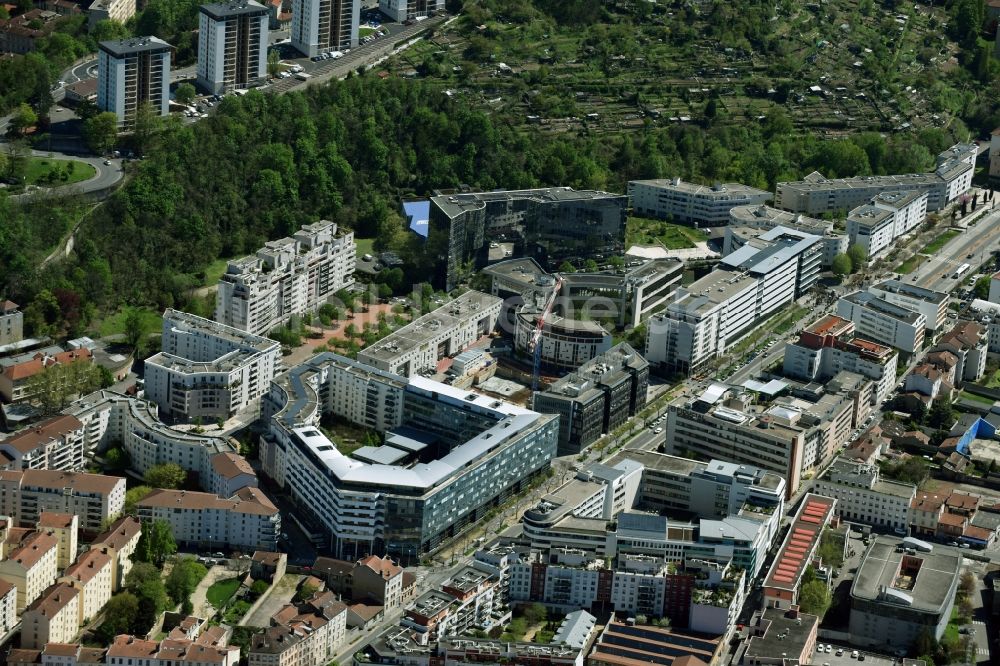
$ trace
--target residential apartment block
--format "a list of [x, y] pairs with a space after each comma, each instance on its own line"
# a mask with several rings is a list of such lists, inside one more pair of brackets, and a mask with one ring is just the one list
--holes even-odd
[[813, 491], [820, 495], [837, 499], [836, 512], [843, 520], [861, 523], [905, 533], [908, 529], [910, 506], [916, 495], [915, 485], [881, 479], [878, 466], [849, 460], [838, 457], [824, 473], [814, 482]]
[[0, 560], [0, 579], [15, 586], [17, 590], [17, 613], [21, 613], [43, 594], [47, 588], [55, 582], [57, 575], [58, 543], [56, 538], [47, 534], [36, 532], [30, 535], [15, 548], [8, 553], [5, 559]]
[[575, 191], [567, 186], [531, 190], [444, 194], [430, 198], [428, 242], [448, 247], [443, 278], [447, 290], [454, 289], [467, 275], [468, 266], [478, 270], [490, 262], [490, 242], [509, 244], [512, 257], [533, 257], [548, 270], [555, 270], [564, 261], [580, 261], [584, 258], [621, 255], [624, 251], [627, 196], [587, 190]]
[[924, 315], [926, 321], [925, 326], [927, 331], [938, 332], [947, 323], [949, 294], [924, 288], [895, 279], [891, 279], [868, 286], [868, 292], [884, 301]]
[[41, 597], [24, 610], [22, 615], [21, 648], [42, 649], [49, 643], [69, 643], [74, 640], [80, 629], [79, 619], [80, 591], [76, 588], [63, 584], [52, 585]]
[[177, 635], [180, 628], [176, 626], [163, 641], [150, 640], [125, 634], [115, 636], [113, 643], [104, 650], [104, 664], [125, 666], [132, 664], [146, 666], [237, 666], [240, 662], [240, 647], [227, 644], [227, 633], [219, 628], [205, 629], [192, 638], [183, 634]]
[[927, 318], [924, 315], [886, 301], [868, 292], [859, 291], [840, 298], [837, 304], [837, 315], [844, 319], [853, 321], [858, 334], [864, 337], [911, 354], [921, 349], [923, 345]]
[[846, 228], [851, 244], [864, 248], [869, 264], [889, 253], [895, 241], [916, 229], [926, 219], [927, 205], [927, 192], [912, 190], [883, 192], [873, 197], [871, 201], [850, 211], [846, 219]]
[[313, 57], [321, 53], [337, 50], [343, 50], [357, 47], [361, 4], [360, 0], [294, 0], [292, 7], [292, 22], [291, 45], [305, 56]]
[[782, 227], [821, 238], [822, 255], [821, 264], [825, 269], [832, 266], [833, 259], [837, 254], [846, 253], [848, 246], [848, 237], [836, 229], [832, 221], [813, 218], [764, 205], [736, 206], [730, 210], [729, 223], [725, 230], [723, 254], [727, 255], [754, 239], [759, 239], [763, 232], [770, 231], [777, 227]]
[[36, 526], [43, 512], [70, 514], [76, 515], [79, 520], [79, 530], [97, 533], [105, 521], [121, 514], [124, 505], [126, 486], [124, 478], [85, 473], [64, 472], [55, 470], [24, 470], [20, 471], [0, 471], [0, 514], [12, 517], [16, 524]]
[[228, 326], [257, 335], [265, 335], [274, 328], [288, 322], [291, 317], [315, 311], [337, 291], [353, 286], [356, 250], [353, 231], [338, 232], [337, 224], [324, 219], [316, 223], [303, 226], [294, 236], [268, 242], [256, 254], [228, 262], [226, 271], [220, 278], [216, 297], [215, 320]]
[[136, 0], [94, 0], [87, 9], [88, 19], [88, 26], [91, 30], [99, 22], [103, 20], [113, 20], [124, 24], [129, 19], [136, 14], [137, 6]]
[[17, 304], [8, 300], [0, 302], [0, 346], [11, 344], [19, 342], [23, 339], [23, 313]]
[[91, 545], [91, 549], [101, 549], [108, 553], [111, 558], [111, 577], [112, 593], [117, 592], [124, 587], [124, 581], [132, 565], [132, 556], [137, 546], [141, 533], [141, 522], [132, 516], [119, 518], [107, 530], [96, 537]]
[[225, 548], [249, 550], [275, 550], [281, 533], [281, 513], [262, 491], [248, 487], [241, 490], [231, 498], [225, 499], [209, 493], [159, 489], [142, 499], [137, 505], [139, 518], [145, 523], [162, 520], [170, 524], [174, 538], [178, 543], [205, 549]]
[[267, 65], [269, 14], [268, 8], [253, 0], [233, 0], [227, 3], [213, 3], [202, 5], [199, 11], [199, 40], [197, 74], [197, 82], [202, 89], [212, 94], [261, 85], [267, 78]]
[[17, 608], [17, 587], [13, 584], [0, 578], [0, 632], [6, 635], [13, 630], [20, 620]]
[[141, 474], [156, 465], [171, 462], [196, 475], [203, 489], [228, 498], [243, 486], [257, 486], [256, 476], [239, 457], [232, 443], [228, 438], [172, 428], [159, 421], [157, 406], [151, 402], [102, 389], [77, 401], [64, 411], [81, 422], [82, 448], [85, 453], [101, 450], [119, 442], [129, 455], [131, 469]]
[[351, 562], [320, 557], [313, 566], [313, 575], [325, 580], [328, 590], [333, 591], [346, 601], [379, 605], [390, 611], [403, 606], [403, 569], [389, 558], [369, 555], [355, 562]]
[[665, 452], [675, 455], [683, 455], [687, 452], [695, 452], [700, 456], [731, 462], [757, 466], [780, 474], [786, 481], [786, 490], [789, 496], [797, 490], [803, 474], [815, 464], [816, 453], [808, 454], [807, 445], [817, 448], [817, 440], [806, 437], [809, 429], [800, 424], [802, 413], [796, 410], [776, 406], [761, 410], [752, 405], [749, 393], [741, 393], [722, 385], [713, 385], [697, 396], [679, 398], [669, 405], [667, 412]]
[[834, 315], [827, 315], [807, 327], [801, 332], [797, 341], [786, 343], [782, 370], [785, 376], [811, 382], [827, 382], [840, 372], [845, 371], [856, 373], [874, 382], [873, 403], [880, 403], [889, 396], [895, 384], [898, 353], [889, 347], [869, 341], [855, 335], [856, 326], [853, 322]]
[[718, 184], [707, 186], [684, 182], [678, 178], [668, 179], [638, 180], [628, 182], [628, 193], [633, 210], [638, 215], [669, 220], [698, 227], [723, 226], [729, 222], [730, 210], [735, 207], [761, 205], [772, 199], [772, 193], [737, 183]]
[[107, 41], [99, 43], [98, 54], [98, 81], [97, 104], [101, 110], [116, 113], [121, 127], [130, 128], [134, 125], [137, 109], [148, 102], [154, 115], [166, 116], [169, 110], [170, 64], [173, 47], [159, 38], [148, 36], [119, 41]]
[[76, 558], [78, 551], [79, 517], [75, 514], [47, 512], [41, 513], [35, 526], [37, 530], [54, 536], [58, 540], [57, 566], [60, 571], [66, 570]]
[[[497, 502], [526, 486], [532, 476], [545, 470], [556, 452], [558, 419], [475, 393], [415, 376], [408, 379], [332, 354], [322, 354], [276, 380], [264, 408], [270, 431], [262, 442], [261, 455], [264, 472], [280, 486], [285, 487], [302, 510], [311, 514], [331, 538], [331, 550], [342, 560], [367, 553], [384, 553], [407, 561], [482, 518]], [[367, 390], [364, 424], [378, 422], [392, 426], [386, 430], [385, 445], [347, 456], [316, 427], [322, 414], [331, 413], [344, 418], [359, 415], [359, 410], [334, 411], [347, 401], [328, 396], [348, 388], [334, 381], [344, 373], [351, 373], [370, 386], [382, 385], [384, 390]]]
[[838, 179], [828, 179], [817, 172], [813, 172], [800, 181], [777, 183], [775, 206], [787, 210], [814, 216], [841, 211], [849, 211], [867, 203], [873, 198], [883, 193], [904, 192], [914, 191], [927, 194], [926, 211], [937, 211], [956, 199], [970, 189], [978, 147], [973, 144], [957, 144], [938, 155], [936, 169], [932, 173], [882, 176], [862, 176]]
[[411, 377], [426, 370], [434, 369], [442, 359], [455, 356], [481, 338], [490, 334], [496, 327], [503, 303], [501, 299], [478, 291], [470, 290], [431, 312], [422, 316], [358, 353], [358, 361], [379, 369], [406, 377]]
[[[30, 359], [8, 365], [0, 373], [0, 398], [9, 403], [24, 402], [30, 402], [35, 398], [39, 387], [33, 382], [34, 378], [48, 368], [56, 365], [89, 364], [93, 362], [93, 354], [89, 349], [83, 348], [74, 350], [49, 353], [45, 352], [38, 352]], [[80, 382], [76, 386], [81, 386], [84, 378], [80, 376]], [[66, 379], [72, 382], [72, 375]]]
[[543, 390], [532, 395], [532, 406], [536, 411], [560, 415], [558, 455], [578, 454], [605, 433], [612, 432], [641, 410], [646, 404], [649, 379], [649, 364], [628, 343], [620, 343]]
[[4, 469], [12, 470], [33, 469], [44, 470], [48, 469], [70, 471], [81, 469], [84, 465], [85, 440], [81, 421], [70, 415], [60, 415], [48, 419], [23, 430], [0, 442], [0, 452]]
[[347, 606], [339, 601], [331, 591], [317, 593], [300, 605], [290, 604], [283, 607], [271, 618], [272, 625], [262, 632], [253, 635], [248, 652], [248, 665], [253, 666], [308, 666], [329, 663], [343, 646], [346, 638]]
[[441, 11], [445, 9], [445, 0], [379, 0], [379, 10], [390, 19], [401, 23], [405, 21], [427, 16], [436, 11]]
[[241, 410], [255, 406], [261, 395], [267, 391], [270, 380], [281, 368], [280, 343], [193, 315], [169, 309], [164, 314], [161, 351], [145, 361], [145, 383], [146, 397], [157, 404], [164, 414], [182, 418], [228, 419]]
[[90, 620], [95, 619], [112, 596], [113, 582], [113, 558], [106, 548], [92, 548], [79, 556], [74, 564], [66, 568], [58, 582], [79, 591], [78, 615], [77, 622], [80, 627], [85, 626]]
[[986, 336], [987, 329], [978, 323], [970, 321], [960, 321], [940, 338], [933, 351], [945, 351], [954, 355], [958, 362], [955, 368], [954, 382], [966, 381], [975, 382], [985, 374], [988, 342]]

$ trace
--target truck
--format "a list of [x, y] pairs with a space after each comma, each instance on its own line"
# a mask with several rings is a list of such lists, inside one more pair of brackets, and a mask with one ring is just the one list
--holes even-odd
[[934, 546], [924, 541], [911, 537], [906, 537], [901, 541], [904, 548], [912, 549], [919, 552], [923, 552], [927, 553], [932, 552]]

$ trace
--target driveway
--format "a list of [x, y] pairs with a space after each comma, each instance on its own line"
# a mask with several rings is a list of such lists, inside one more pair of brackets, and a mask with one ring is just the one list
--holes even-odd
[[222, 565], [218, 565], [210, 568], [207, 574], [199, 584], [191, 596], [191, 601], [193, 609], [192, 613], [195, 617], [210, 618], [218, 611], [206, 599], [207, 590], [217, 581], [234, 577], [235, 572]]
[[302, 576], [291, 574], [286, 574], [269, 589], [264, 599], [254, 611], [248, 614], [239, 622], [239, 626], [266, 627], [270, 625], [270, 619], [276, 612], [290, 601], [295, 593]]

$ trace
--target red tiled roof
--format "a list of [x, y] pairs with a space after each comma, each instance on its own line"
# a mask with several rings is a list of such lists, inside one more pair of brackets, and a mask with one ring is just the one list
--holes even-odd
[[59, 353], [53, 356], [48, 356], [38, 353], [32, 360], [9, 366], [2, 373], [13, 381], [17, 381], [28, 378], [38, 373], [45, 367], [49, 367], [53, 365], [92, 360], [92, 354], [89, 349], [84, 348], [77, 350], [72, 350]]

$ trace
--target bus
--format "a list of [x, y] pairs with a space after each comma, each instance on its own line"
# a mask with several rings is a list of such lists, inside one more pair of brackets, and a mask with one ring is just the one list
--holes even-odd
[[955, 279], [959, 278], [963, 275], [970, 269], [970, 264], [964, 263], [957, 268], [952, 277]]

